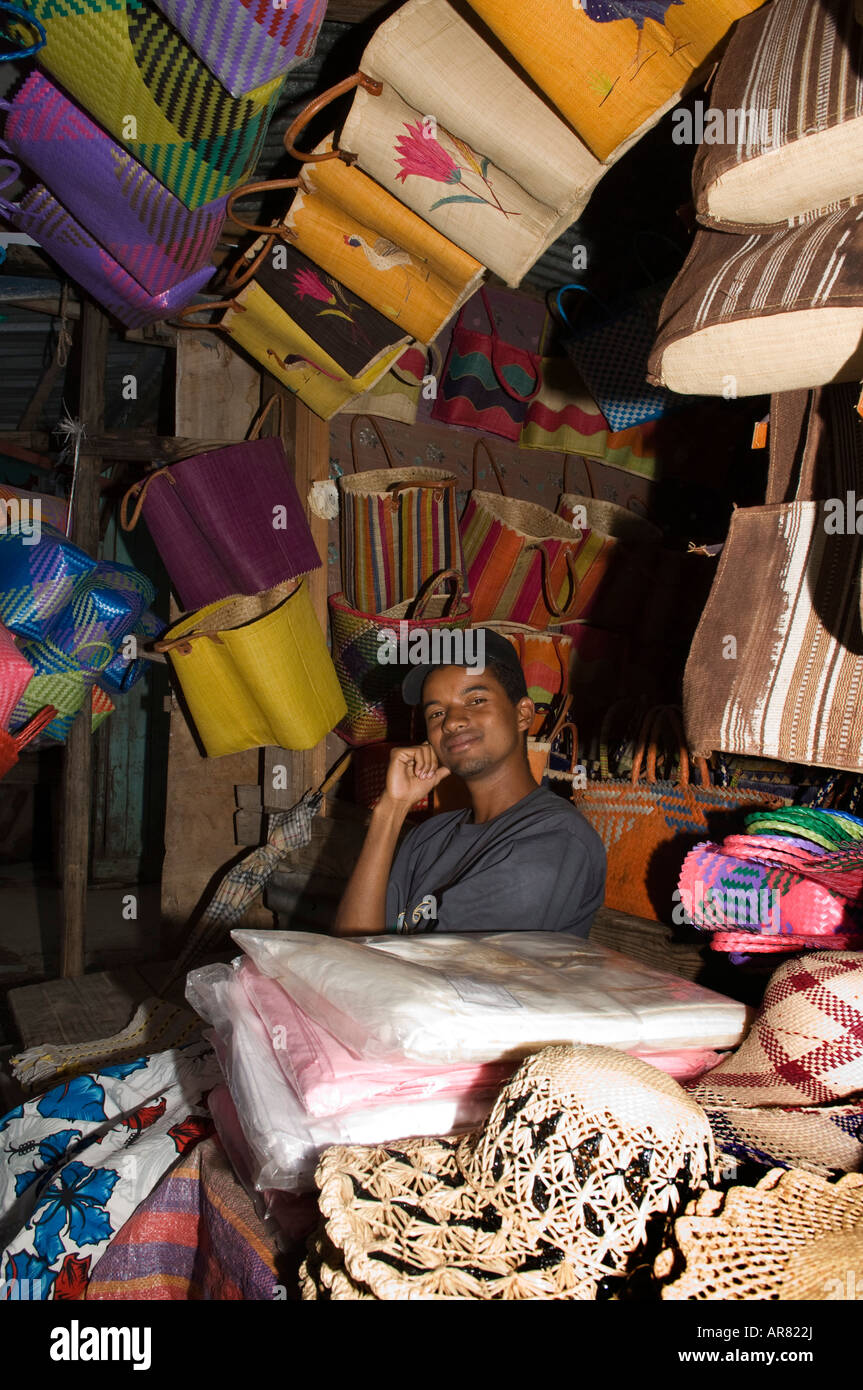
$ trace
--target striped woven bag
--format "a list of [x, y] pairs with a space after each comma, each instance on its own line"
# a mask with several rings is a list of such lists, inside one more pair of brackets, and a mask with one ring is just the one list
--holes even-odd
[[[226, 194], [250, 173], [258, 159], [283, 81], [279, 76], [240, 98], [232, 97], [150, 0], [22, 0], [22, 8], [44, 25], [49, 40], [40, 54], [40, 62], [73, 98], [190, 208], [197, 208]], [[200, 7], [202, 13], [209, 13], [209, 5]]]
[[379, 439], [388, 468], [356, 472], [361, 415], [352, 419], [350, 432], [353, 474], [341, 476], [341, 546], [343, 591], [350, 606], [367, 613], [379, 613], [416, 597], [424, 582], [442, 570], [462, 570], [462, 553], [456, 509], [456, 477], [436, 468], [397, 467], [378, 422], [367, 416]]
[[209, 263], [224, 222], [225, 198], [192, 211], [86, 115], [40, 71], [32, 72], [11, 102], [0, 101], [0, 109], [8, 111], [3, 137], [13, 152], [49, 188], [60, 203], [151, 295], [160, 295]]
[[[343, 594], [331, 595], [328, 601], [330, 609], [333, 659], [347, 705], [347, 714], [335, 730], [345, 742], [354, 745], [391, 741], [404, 742], [411, 737], [411, 708], [403, 701], [400, 686], [406, 670], [399, 664], [381, 661], [382, 635], [385, 630], [404, 631], [406, 643], [417, 630], [431, 634], [434, 629], [463, 629], [470, 625], [470, 606], [463, 594], [463, 576], [455, 570], [446, 570], [430, 578], [415, 600], [395, 606], [385, 613], [363, 612], [352, 606]], [[437, 592], [447, 580], [453, 583], [453, 592], [448, 595]]]
[[240, 96], [276, 77], [283, 77], [291, 68], [313, 55], [326, 7], [326, 0], [205, 0], [156, 0], [158, 6], [211, 71], [233, 96]]
[[26, 688], [33, 674], [33, 666], [19, 650], [10, 632], [0, 623], [0, 728], [5, 728], [12, 711]]

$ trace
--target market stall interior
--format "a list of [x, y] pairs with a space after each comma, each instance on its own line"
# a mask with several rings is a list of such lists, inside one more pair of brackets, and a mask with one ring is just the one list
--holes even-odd
[[830, 1299], [863, 1235], [863, 534], [857, 488], [863, 486], [863, 8], [852, 0], [547, 0], [529, 13], [515, 0], [281, 0], [280, 4], [0, 0], [0, 1281], [44, 1300]]

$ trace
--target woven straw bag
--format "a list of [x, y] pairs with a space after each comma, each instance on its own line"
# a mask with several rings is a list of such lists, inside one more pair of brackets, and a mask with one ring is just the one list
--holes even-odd
[[[347, 704], [347, 715], [338, 726], [337, 732], [349, 744], [379, 743], [385, 740], [403, 742], [410, 738], [412, 710], [402, 700], [400, 685], [406, 672], [402, 666], [380, 662], [382, 646], [381, 635], [385, 630], [399, 630], [399, 624], [405, 622], [407, 638], [415, 631], [431, 633], [436, 629], [465, 629], [471, 624], [471, 606], [463, 595], [463, 576], [455, 570], [444, 570], [429, 579], [414, 600], [407, 601], [379, 614], [361, 611], [351, 606], [342, 593], [329, 597], [333, 658]], [[441, 585], [451, 581], [453, 588], [451, 594], [439, 593]]]
[[14, 154], [42, 181], [66, 210], [150, 296], [166, 293], [206, 267], [213, 273], [212, 257], [225, 220], [225, 198], [191, 211], [124, 148], [113, 140], [44, 74], [34, 70], [10, 102], [0, 101], [0, 109], [7, 112], [3, 136]]
[[33, 674], [33, 667], [17, 647], [10, 632], [0, 623], [0, 728], [6, 728], [9, 717], [27, 686]]
[[415, 596], [430, 577], [445, 570], [463, 570], [456, 506], [456, 478], [442, 469], [396, 466], [381, 426], [368, 416], [382, 447], [388, 468], [358, 472], [357, 460], [361, 415], [351, 420], [350, 434], [353, 475], [341, 475], [341, 547], [343, 591], [350, 606], [372, 613], [387, 611]]
[[[176, 280], [170, 287], [155, 295], [150, 293], [84, 229], [57, 200], [44, 184], [35, 184], [16, 204], [0, 197], [0, 212], [20, 231], [32, 236], [58, 264], [126, 327], [134, 328], [165, 319], [189, 304], [212, 276], [214, 267], [205, 265], [192, 273]], [[19, 169], [14, 162], [0, 159], [13, 173]], [[10, 182], [12, 177], [2, 179], [1, 187]]]
[[108, 695], [97, 684], [99, 673], [82, 668], [77, 658], [68, 654], [49, 639], [21, 642], [21, 651], [33, 668], [33, 675], [9, 718], [9, 730], [18, 735], [33, 718], [49, 706], [53, 707], [53, 718], [38, 731], [44, 738], [64, 743], [72, 725], [82, 707], [89, 704], [91, 712], [91, 727], [94, 731], [116, 707]]
[[[255, 594], [318, 569], [321, 564], [282, 442], [283, 416], [280, 396], [273, 396], [258, 414], [244, 442], [185, 459], [152, 472], [125, 493], [119, 516], [123, 530], [131, 531], [143, 515], [184, 609], [196, 609], [235, 594]], [[275, 409], [278, 428], [272, 438], [260, 438], [264, 424]]]
[[127, 0], [120, 6], [112, 0], [82, 0], [82, 4], [57, 6], [53, 0], [22, 0], [22, 8], [44, 24], [48, 39], [38, 61], [87, 112], [190, 208], [200, 207], [228, 193], [250, 173], [258, 159], [284, 79], [276, 77], [241, 98], [231, 97], [165, 17], [147, 0]]
[[[485, 441], [476, 442], [473, 457], [473, 489], [459, 524], [464, 562], [475, 622], [512, 620], [541, 630], [571, 617], [578, 602], [579, 577], [577, 561], [581, 533], [540, 505], [508, 497], [502, 477]], [[500, 495], [478, 490], [478, 452], [484, 447], [500, 488]]]
[[[580, 579], [576, 610], [571, 617], [611, 631], [630, 631], [638, 618], [642, 601], [638, 596], [648, 594], [663, 536], [658, 528], [626, 508], [592, 495], [588, 497], [567, 491], [568, 455], [564, 465], [564, 489], [556, 509], [558, 515], [582, 532], [579, 560]], [[593, 493], [593, 481], [586, 457], [583, 461]]]
[[4, 777], [17, 762], [21, 752], [28, 744], [48, 727], [57, 713], [56, 709], [50, 705], [45, 707], [34, 716], [13, 735], [0, 727], [0, 780]]
[[[679, 874], [686, 854], [699, 840], [718, 839], [735, 828], [735, 813], [745, 807], [783, 805], [782, 799], [744, 792], [732, 793], [710, 785], [706, 761], [699, 759], [701, 786], [690, 783], [688, 752], [679, 713], [668, 706], [650, 709], [641, 726], [635, 759], [629, 779], [593, 782], [573, 792], [573, 802], [599, 833], [607, 852], [606, 907], [653, 920], [672, 923]], [[679, 781], [657, 780], [656, 771], [660, 751], [659, 738], [663, 721], [670, 724], [680, 763]], [[640, 781], [646, 754], [646, 782]], [[601, 741], [606, 746], [608, 729], [604, 726]]]
[[213, 74], [234, 97], [239, 97], [276, 78], [282, 78], [293, 68], [313, 55], [326, 7], [326, 0], [274, 0], [269, 3], [238, 3], [234, 0], [210, 0], [203, 6], [196, 0], [155, 0], [161, 10]]
[[213, 757], [266, 745], [298, 750], [312, 748], [343, 718], [346, 709], [333, 665], [304, 580], [292, 580], [255, 596], [236, 596], [208, 606], [179, 620], [154, 647], [166, 652], [206, 754]]

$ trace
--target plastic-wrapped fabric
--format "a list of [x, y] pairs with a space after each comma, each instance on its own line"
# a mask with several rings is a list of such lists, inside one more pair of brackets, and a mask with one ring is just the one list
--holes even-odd
[[441, 1093], [494, 1092], [506, 1083], [513, 1069], [508, 1062], [432, 1068], [418, 1064], [381, 1063], [378, 1059], [358, 1057], [327, 1030], [304, 1013], [278, 982], [259, 971], [250, 959], [244, 959], [238, 973], [245, 992], [273, 1042], [274, 1053], [281, 1070], [311, 1116], [329, 1116], [364, 1105], [416, 1101]]
[[588, 1043], [641, 1052], [735, 1047], [742, 1038], [749, 1018], [745, 1006], [684, 979], [658, 971], [586, 941], [559, 933], [511, 932], [469, 936], [430, 933], [420, 937], [329, 938], [305, 933], [237, 930], [231, 936], [262, 972], [278, 980], [300, 1008], [359, 1056], [437, 1063], [513, 1061], [554, 1043]]
[[324, 1119], [310, 1118], [280, 1069], [268, 1031], [248, 1001], [236, 970], [226, 965], [214, 965], [191, 972], [187, 980], [186, 997], [193, 1008], [212, 1025], [213, 1041], [253, 1162], [251, 1177], [256, 1190], [275, 1189], [292, 1192], [312, 1191], [317, 1160], [325, 1148], [335, 1144], [377, 1144], [401, 1138], [446, 1134], [476, 1127], [484, 1121], [494, 1102], [495, 1090], [480, 1096], [443, 1095], [419, 1101], [367, 1107]]

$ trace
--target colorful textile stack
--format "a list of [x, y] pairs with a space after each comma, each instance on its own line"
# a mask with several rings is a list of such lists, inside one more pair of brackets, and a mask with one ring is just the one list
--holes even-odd
[[23, 0], [19, 11], [33, 16], [12, 26], [20, 40], [39, 22], [48, 38], [38, 57], [45, 72], [32, 73], [10, 102], [0, 103], [6, 112], [5, 145], [39, 179], [17, 203], [0, 202], [0, 210], [18, 229], [30, 233], [58, 264], [128, 328], [165, 318], [188, 304], [214, 274], [213, 253], [224, 223], [227, 196], [250, 175], [259, 157], [287, 70], [313, 52], [325, 7], [321, 0], [290, 0], [275, 10], [267, 4], [248, 5], [216, 0], [202, 8], [182, 0], [129, 0], [121, 6], [101, 0], [72, 5], [45, 0]]
[[216, 1048], [244, 1140], [252, 1156], [252, 1180], [256, 1190], [310, 1191], [316, 1163], [324, 1147], [337, 1143], [378, 1143], [405, 1136], [452, 1132], [480, 1124], [517, 1059], [551, 1038], [594, 1039], [634, 1052], [681, 1079], [698, 1075], [716, 1059], [715, 1049], [730, 1046], [743, 1035], [745, 1007], [685, 982], [661, 975], [582, 942], [562, 943], [551, 934], [513, 933], [469, 943], [454, 937], [400, 943], [391, 939], [347, 942], [295, 933], [239, 931], [232, 934], [247, 955], [239, 962], [196, 969], [187, 978], [187, 1000], [212, 1027]]
[[[0, 533], [0, 620], [16, 636], [18, 656], [29, 664], [31, 675], [8, 714], [5, 727], [18, 735], [44, 707], [54, 706], [54, 717], [41, 731], [45, 737], [62, 743], [86, 698], [93, 700], [93, 728], [114, 708], [106, 692], [125, 693], [142, 677], [144, 665], [137, 652], [137, 639], [157, 636], [165, 625], [146, 607], [156, 596], [151, 580], [130, 566], [93, 559], [52, 526], [42, 524], [30, 534], [20, 525], [5, 526]], [[7, 669], [12, 655], [6, 650]]]
[[678, 890], [687, 923], [712, 932], [711, 948], [742, 955], [784, 952], [808, 948], [863, 948], [863, 822], [845, 813], [802, 807], [790, 807], [770, 812], [753, 813], [746, 817], [747, 834], [728, 836], [720, 845], [705, 841], [688, 853], [681, 870]]
[[3, 1158], [0, 1162], [0, 1221], [5, 1247], [0, 1254], [0, 1276], [5, 1281], [26, 1281], [30, 1299], [73, 1299], [82, 1297], [93, 1263], [174, 1161], [213, 1129], [203, 1098], [219, 1078], [211, 1048], [199, 1043], [109, 1066], [60, 1083], [37, 1098], [24, 1102], [0, 1119]]

